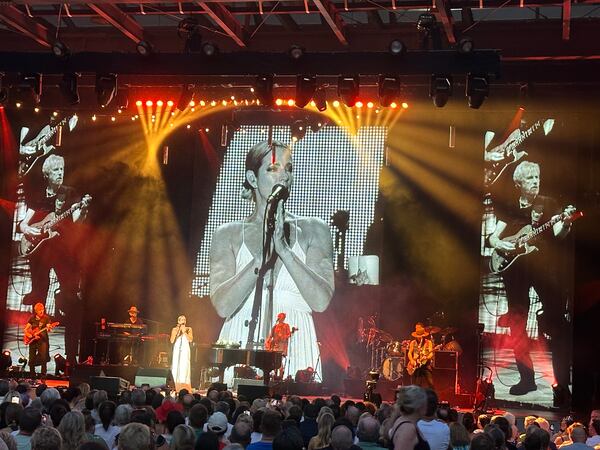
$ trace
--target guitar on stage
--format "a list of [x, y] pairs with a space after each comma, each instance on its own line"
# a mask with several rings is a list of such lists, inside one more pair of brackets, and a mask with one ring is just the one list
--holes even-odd
[[56, 148], [52, 145], [46, 145], [48, 141], [68, 123], [70, 132], [76, 127], [78, 120], [78, 116], [74, 115], [70, 117], [66, 117], [53, 126], [49, 124], [42, 129], [35, 138], [27, 142], [24, 142], [29, 130], [26, 126], [21, 129], [21, 137], [19, 150], [20, 158], [18, 173], [20, 177], [26, 176], [38, 160], [48, 154]]
[[558, 222], [565, 220], [573, 221], [583, 216], [583, 212], [577, 211], [572, 207], [561, 214], [555, 216], [543, 224], [535, 228], [531, 225], [527, 225], [520, 229], [516, 234], [501, 239], [512, 243], [516, 246], [514, 250], [507, 251], [496, 249], [493, 250], [490, 261], [490, 269], [491, 273], [496, 274], [501, 273], [508, 269], [511, 265], [521, 257], [539, 250], [533, 243], [540, 235], [549, 230]]
[[54, 328], [60, 324], [60, 322], [56, 321], [57, 322], [49, 323], [45, 326], [40, 328], [36, 327], [29, 330], [24, 334], [23, 341], [25, 345], [29, 345], [34, 342], [38, 341], [41, 337], [42, 333], [49, 332]]
[[528, 138], [542, 126], [544, 135], [548, 135], [551, 131], [554, 125], [554, 119], [537, 120], [532, 126], [525, 130], [516, 129], [511, 132], [504, 142], [490, 150], [485, 152], [485, 161], [488, 163], [485, 169], [484, 182], [484, 186], [490, 186], [498, 181], [500, 177], [506, 170], [510, 166], [520, 161], [523, 157], [527, 156], [527, 152], [523, 151], [518, 151], [519, 146]]
[[408, 374], [412, 376], [416, 370], [426, 365], [430, 361], [432, 356], [432, 352], [424, 351], [420, 351], [414, 361], [409, 362], [406, 369]]
[[52, 212], [47, 215], [40, 221], [30, 226], [39, 229], [41, 234], [37, 235], [29, 235], [25, 234], [22, 236], [18, 250], [20, 256], [29, 256], [48, 240], [52, 239], [59, 235], [59, 232], [55, 229], [59, 223], [73, 214], [76, 210], [86, 208], [92, 200], [92, 196], [85, 195], [80, 202], [73, 204], [69, 209], [58, 215], [54, 212]]

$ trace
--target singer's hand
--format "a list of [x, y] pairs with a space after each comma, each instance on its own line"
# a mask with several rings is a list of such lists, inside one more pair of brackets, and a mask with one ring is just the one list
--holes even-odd
[[279, 202], [277, 207], [275, 224], [275, 228], [273, 236], [273, 242], [274, 248], [277, 254], [281, 256], [285, 253], [290, 251], [290, 248], [285, 238], [285, 234], [284, 229], [285, 219], [284, 206], [283, 202]]

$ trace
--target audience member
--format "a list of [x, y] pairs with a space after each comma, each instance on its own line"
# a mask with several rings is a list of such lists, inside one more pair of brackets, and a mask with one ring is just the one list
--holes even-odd
[[18, 450], [27, 450], [31, 449], [31, 439], [32, 435], [38, 427], [40, 427], [42, 420], [42, 415], [39, 410], [32, 408], [25, 408], [20, 416], [18, 432], [13, 434], [17, 445]]
[[243, 420], [238, 420], [233, 427], [228, 441], [232, 444], [240, 444], [245, 450], [251, 442], [252, 427], [251, 424]]
[[130, 423], [123, 427], [119, 435], [118, 444], [118, 450], [154, 450], [154, 443], [151, 435], [150, 428], [146, 425], [139, 423]]
[[335, 419], [329, 408], [323, 407], [319, 413], [317, 418], [318, 430], [317, 435], [311, 438], [307, 450], [315, 450], [327, 447], [331, 444], [331, 432]]
[[78, 411], [70, 411], [62, 419], [60, 424], [57, 428], [62, 438], [62, 450], [77, 450], [80, 445], [88, 440], [86, 433], [84, 415]]
[[451, 448], [454, 450], [468, 450], [470, 445], [470, 436], [468, 430], [462, 423], [454, 422], [449, 425], [450, 439]]
[[258, 442], [252, 443], [246, 448], [249, 450], [271, 450], [273, 447], [273, 439], [281, 429], [281, 415], [277, 412], [273, 410], [265, 410], [262, 416], [261, 427], [262, 439]]
[[193, 450], [195, 445], [196, 440], [196, 436], [193, 429], [189, 426], [184, 424], [180, 424], [175, 427], [172, 434], [172, 438], [170, 448], [172, 450]]
[[392, 420], [393, 424], [386, 437], [392, 442], [390, 447], [396, 450], [414, 450], [429, 449], [429, 445], [422, 435], [417, 427], [417, 422], [425, 413], [427, 409], [427, 394], [422, 388], [413, 385], [399, 388], [396, 403], [397, 411]]
[[373, 416], [364, 416], [358, 422], [357, 431], [358, 445], [361, 449], [365, 450], [369, 449], [374, 450], [384, 450], [378, 443], [380, 438], [380, 424]]
[[424, 438], [428, 443], [431, 450], [447, 450], [450, 442], [450, 431], [448, 425], [441, 420], [436, 418], [436, 412], [439, 402], [437, 394], [431, 389], [425, 389], [425, 393], [427, 398], [426, 409], [424, 417], [417, 422], [417, 427]]
[[55, 428], [48, 426], [42, 426], [35, 430], [31, 437], [31, 450], [61, 450], [62, 446], [62, 439], [60, 434]]
[[293, 426], [284, 429], [279, 432], [274, 438], [272, 444], [273, 450], [303, 450], [303, 440], [300, 431], [297, 427]]

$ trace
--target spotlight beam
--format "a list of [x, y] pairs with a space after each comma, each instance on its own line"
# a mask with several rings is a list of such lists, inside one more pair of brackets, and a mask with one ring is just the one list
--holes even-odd
[[442, 24], [447, 37], [449, 43], [453, 45], [456, 43], [456, 38], [454, 32], [454, 27], [452, 15], [451, 11], [448, 5], [445, 0], [434, 0], [434, 2], [436, 9], [435, 13], [438, 19]]
[[247, 39], [245, 30], [226, 7], [220, 3], [196, 2], [219, 26], [223, 31], [235, 41], [238, 46], [245, 48]]
[[342, 44], [347, 46], [348, 42], [346, 38], [343, 30], [345, 25], [339, 14], [335, 5], [331, 1], [327, 0], [313, 0], [323, 18], [331, 28], [337, 38]]
[[122, 11], [119, 7], [114, 4], [102, 3], [104, 4], [88, 3], [87, 6], [116, 28], [128, 38], [136, 43], [143, 40], [144, 34], [143, 27], [134, 19]]
[[50, 30], [25, 14], [12, 5], [5, 4], [0, 6], [0, 20], [3, 20], [9, 27], [14, 29], [39, 43], [43, 46], [51, 48], [55, 31]]

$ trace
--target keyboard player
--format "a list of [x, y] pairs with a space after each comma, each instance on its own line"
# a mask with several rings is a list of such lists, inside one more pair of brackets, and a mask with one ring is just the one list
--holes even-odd
[[144, 323], [142, 319], [138, 317], [139, 311], [136, 306], [133, 305], [129, 308], [128, 313], [129, 317], [128, 318], [125, 322], [125, 323], [129, 323], [133, 325], [139, 325], [143, 327]]
[[[127, 311], [129, 316], [125, 322], [125, 324], [136, 326], [125, 330], [123, 334], [133, 337], [136, 336], [140, 337], [144, 334], [146, 329], [144, 321], [138, 316], [139, 312], [138, 308], [133, 304]], [[122, 362], [126, 364], [136, 364], [141, 361], [142, 353], [142, 344], [141, 339], [132, 339], [128, 344], [121, 348]]]

